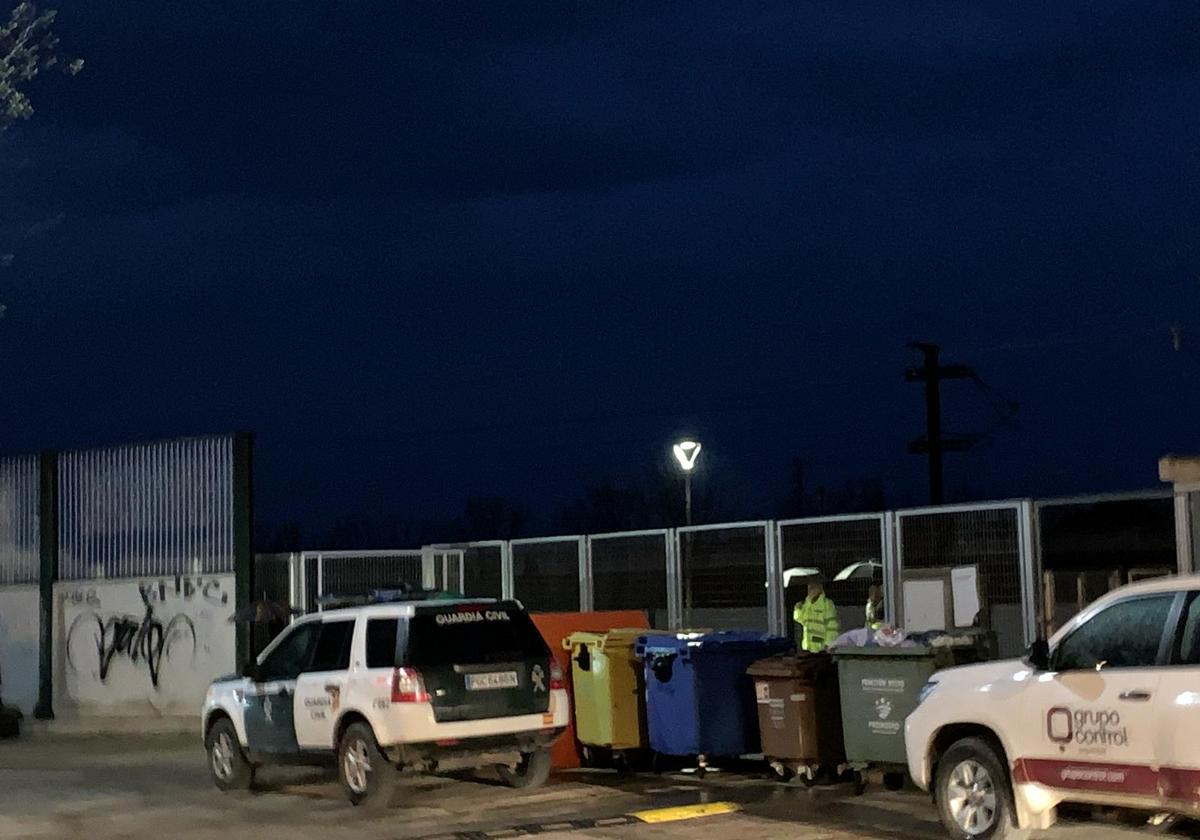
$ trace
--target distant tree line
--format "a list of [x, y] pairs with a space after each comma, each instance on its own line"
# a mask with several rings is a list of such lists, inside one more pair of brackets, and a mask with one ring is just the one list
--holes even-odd
[[[402, 512], [346, 515], [327, 526], [309, 529], [297, 522], [278, 524], [261, 522], [255, 538], [258, 552], [284, 552], [308, 549], [358, 549], [420, 546], [428, 544], [566, 534], [585, 534], [683, 526], [682, 481], [677, 475], [663, 471], [636, 482], [603, 479], [549, 515], [535, 515], [527, 505], [503, 496], [477, 496], [467, 499], [459, 516], [419, 519]], [[775, 510], [748, 509], [722, 484], [709, 480], [696, 482], [693, 503], [693, 521], [697, 524], [776, 517], [787, 518], [885, 510], [887, 505], [882, 480], [873, 477], [857, 478], [834, 484], [808, 482], [805, 462], [798, 458], [793, 461], [787, 492]]]

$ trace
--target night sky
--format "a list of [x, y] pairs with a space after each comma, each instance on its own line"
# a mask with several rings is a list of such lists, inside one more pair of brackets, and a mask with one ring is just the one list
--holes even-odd
[[[60, 0], [59, 37], [88, 63], [79, 77], [43, 77], [30, 92], [38, 113], [0, 138], [0, 254], [14, 254], [1, 276], [0, 440], [12, 452], [251, 428], [258, 434], [259, 517], [315, 523], [359, 510], [453, 516], [471, 494], [505, 495], [547, 518], [591, 482], [638, 480], [664, 463], [672, 437], [688, 431], [705, 442], [703, 481], [722, 488], [740, 513], [774, 515], [794, 456], [806, 459], [814, 484], [876, 475], [896, 505], [924, 501], [925, 463], [904, 448], [924, 427], [920, 388], [902, 381], [915, 338], [942, 343], [947, 361], [972, 364], [993, 390], [958, 381], [945, 385], [946, 430], [990, 434], [974, 453], [947, 457], [947, 492], [956, 497], [1004, 497], [1154, 487], [1159, 455], [1200, 448], [1200, 5], [1193, 0], [966, 3], [265, 2]], [[1021, 403], [1015, 425], [997, 416], [1005, 398]]]

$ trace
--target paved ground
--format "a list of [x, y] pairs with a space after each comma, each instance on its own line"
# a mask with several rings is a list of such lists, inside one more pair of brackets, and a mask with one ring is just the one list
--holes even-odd
[[[543, 838], [609, 838], [613, 840], [670, 840], [702, 834], [751, 840], [798, 837], [807, 840], [939, 840], [944, 837], [927, 800], [918, 794], [874, 791], [855, 799], [846, 788], [808, 790], [746, 775], [720, 774], [701, 780], [686, 775], [638, 776], [623, 779], [603, 772], [560, 774], [543, 790], [519, 794], [482, 775], [472, 780], [438, 778], [405, 780], [391, 809], [382, 816], [371, 816], [346, 804], [329, 771], [291, 768], [263, 772], [258, 792], [238, 795], [220, 794], [209, 782], [203, 753], [194, 737], [167, 736], [70, 738], [45, 736], [0, 743], [0, 838], [87, 838], [93, 840], [167, 837], [192, 840], [253, 836], [286, 840], [455, 837], [459, 840], [512, 836], [535, 830]], [[624, 816], [633, 810], [729, 800], [742, 807], [739, 813], [661, 825], [630, 824]], [[1049, 840], [1115, 840], [1143, 836], [1142, 831], [1088, 820], [1067, 822], [1042, 836]]]

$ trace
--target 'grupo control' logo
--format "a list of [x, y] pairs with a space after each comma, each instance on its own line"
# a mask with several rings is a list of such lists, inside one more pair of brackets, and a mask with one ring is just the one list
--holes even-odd
[[1052, 707], [1047, 713], [1047, 736], [1053, 742], [1064, 747], [1072, 743], [1081, 746], [1108, 746], [1123, 747], [1128, 744], [1128, 732], [1122, 721], [1120, 713], [1114, 709], [1071, 709], [1067, 707]]

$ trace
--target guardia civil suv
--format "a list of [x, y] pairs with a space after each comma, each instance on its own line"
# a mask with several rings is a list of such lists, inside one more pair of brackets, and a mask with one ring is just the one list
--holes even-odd
[[504, 780], [515, 788], [542, 785], [550, 771], [549, 747], [568, 724], [569, 706], [560, 671], [541, 636], [519, 602], [489, 600], [414, 600], [410, 593], [376, 593], [363, 605], [315, 613], [295, 621], [239, 676], [218, 679], [209, 688], [203, 705], [203, 733], [212, 780], [223, 791], [251, 786], [257, 766], [276, 762], [321, 761], [334, 754], [340, 782], [352, 804], [386, 805], [398, 769], [427, 772], [495, 766]]
[[1068, 801], [1193, 814], [1200, 810], [1200, 576], [1162, 578], [1125, 587], [1104, 596], [1065, 625], [1049, 642], [1034, 646], [1027, 659], [955, 668], [937, 673], [925, 688], [923, 700], [905, 722], [909, 771], [920, 788], [931, 788], [945, 827], [956, 838], [1010, 838], [1030, 828], [1046, 828], [1054, 822], [1057, 804]]

